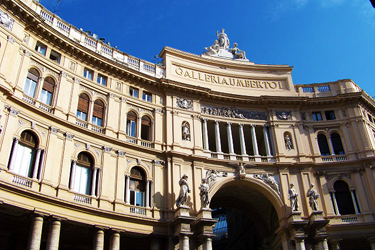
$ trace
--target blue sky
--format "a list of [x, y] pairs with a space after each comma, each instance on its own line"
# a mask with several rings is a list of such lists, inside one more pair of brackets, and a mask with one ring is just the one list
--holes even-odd
[[[245, 50], [248, 60], [258, 64], [286, 64], [294, 67], [292, 75], [294, 84], [320, 83], [350, 78], [370, 95], [375, 97], [375, 10], [368, 0], [249, 0], [245, 1], [183, 0], [140, 0], [136, 1], [124, 0], [105, 1], [91, 0], [60, 0], [55, 14], [78, 28], [83, 28], [109, 40], [112, 46], [116, 45], [122, 51], [139, 58], [152, 62], [165, 45], [195, 54], [201, 54], [204, 48], [213, 44], [216, 37], [216, 31], [224, 27], [232, 45], [236, 41], [240, 50]], [[41, 4], [53, 11], [56, 5], [57, 0], [40, 0]]]

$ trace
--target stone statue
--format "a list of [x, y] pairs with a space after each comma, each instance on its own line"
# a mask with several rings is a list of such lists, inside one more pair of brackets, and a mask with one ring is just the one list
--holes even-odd
[[190, 128], [188, 123], [187, 122], [183, 122], [182, 127], [182, 140], [185, 140], [190, 141]]
[[265, 180], [265, 182], [269, 185], [279, 194], [280, 194], [278, 182], [274, 179], [275, 178], [267, 173], [264, 174]]
[[205, 47], [206, 52], [204, 52], [208, 55], [214, 55], [218, 53], [219, 53], [220, 49], [219, 43], [218, 40], [215, 40], [214, 43], [215, 44], [209, 47]]
[[230, 45], [229, 39], [227, 35], [224, 31], [226, 30], [222, 29], [221, 28], [221, 32], [220, 34], [217, 30], [217, 36], [220, 48], [223, 48], [228, 49]]
[[293, 144], [291, 140], [291, 138], [289, 134], [286, 134], [284, 139], [285, 141], [285, 146], [287, 150], [289, 150], [293, 149]]
[[232, 53], [233, 54], [235, 59], [246, 59], [245, 51], [240, 50], [237, 46], [239, 44], [235, 43], [234, 42], [234, 47], [230, 49]]
[[188, 184], [188, 177], [185, 173], [180, 180], [179, 182], [180, 188], [180, 193], [176, 201], [177, 208], [178, 207], [184, 205], [186, 205], [188, 194], [190, 191]]
[[298, 199], [298, 194], [295, 189], [293, 183], [290, 184], [289, 193], [289, 199], [291, 202], [292, 211], [298, 211], [299, 206]]
[[202, 182], [199, 187], [200, 191], [200, 195], [201, 199], [202, 208], [207, 208], [209, 203], [210, 203], [209, 198], [208, 191], [209, 193], [209, 185], [207, 183], [207, 179], [203, 177]]
[[314, 188], [314, 184], [311, 184], [309, 190], [307, 192], [307, 197], [309, 197], [309, 204], [313, 211], [318, 211], [318, 206], [317, 199], [321, 196], [316, 192], [318, 191]]

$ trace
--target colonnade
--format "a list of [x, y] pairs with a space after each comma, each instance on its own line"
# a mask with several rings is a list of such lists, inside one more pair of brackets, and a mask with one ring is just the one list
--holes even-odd
[[[29, 237], [28, 245], [27, 250], [37, 250], [41, 249], [42, 233], [44, 221], [43, 215], [35, 214], [32, 220]], [[61, 225], [61, 220], [57, 218], [51, 218], [50, 225], [48, 233], [48, 238], [46, 248], [46, 250], [59, 250], [60, 235], [62, 226]], [[96, 231], [93, 237], [93, 250], [103, 250], [104, 248], [105, 229], [100, 227], [96, 227]], [[120, 231], [113, 230], [109, 230], [108, 233], [110, 233], [109, 242], [109, 250], [119, 250], [121, 238]], [[150, 242], [150, 250], [160, 250], [160, 242], [157, 238], [153, 238]]]
[[[235, 139], [239, 139], [240, 147], [240, 155], [245, 161], [249, 160], [249, 156], [245, 138], [245, 134], [244, 130], [245, 124], [238, 124], [239, 131], [238, 129], [239, 138], [234, 138], [233, 135], [232, 122], [226, 122], [226, 127], [228, 147], [228, 153], [231, 160], [236, 160], [236, 156], [239, 155], [235, 153], [234, 143], [233, 143]], [[225, 154], [222, 150], [222, 144], [220, 132], [220, 121], [216, 120], [214, 122], [214, 132], [216, 152], [219, 158], [223, 159]], [[252, 155], [255, 159], [255, 161], [261, 161], [261, 156], [259, 152], [259, 143], [257, 138], [256, 129], [256, 125], [250, 123], [252, 147], [253, 151], [253, 155]], [[270, 133], [268, 125], [263, 125], [263, 130], [264, 148], [267, 158], [272, 157], [272, 137], [268, 134]], [[202, 125], [203, 147], [206, 152], [210, 152], [208, 122], [207, 119], [202, 119]]]

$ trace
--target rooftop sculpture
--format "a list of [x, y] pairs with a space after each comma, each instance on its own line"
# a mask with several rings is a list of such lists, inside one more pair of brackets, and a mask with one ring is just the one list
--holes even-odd
[[230, 48], [230, 42], [228, 37], [223, 28], [220, 33], [218, 31], [216, 32], [217, 36], [217, 40], [214, 41], [214, 44], [208, 47], [205, 47], [205, 52], [204, 50], [203, 55], [207, 55], [210, 56], [236, 60], [247, 61], [246, 56], [246, 52], [238, 48], [236, 43], [233, 44], [233, 48]]

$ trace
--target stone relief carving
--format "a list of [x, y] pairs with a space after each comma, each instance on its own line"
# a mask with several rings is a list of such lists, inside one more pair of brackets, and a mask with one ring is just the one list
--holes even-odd
[[105, 146], [102, 147], [102, 148], [104, 152], [109, 153], [111, 152], [112, 148]]
[[317, 200], [320, 196], [317, 191], [314, 187], [314, 184], [310, 184], [310, 186], [309, 190], [308, 190], [306, 195], [309, 199], [309, 204], [312, 210], [314, 211], [318, 211], [318, 204]]
[[184, 121], [182, 124], [182, 140], [190, 141], [191, 140], [190, 133], [190, 126], [188, 122]]
[[291, 119], [291, 111], [276, 111], [276, 115], [278, 120], [287, 120]]
[[177, 107], [186, 109], [191, 110], [193, 109], [193, 102], [194, 101], [183, 98], [179, 98], [178, 96], [176, 100], [177, 102]]
[[164, 166], [165, 165], [165, 161], [159, 160], [153, 160], [153, 163], [157, 166]]
[[17, 110], [8, 105], [4, 105], [4, 110], [8, 110], [10, 115], [16, 116], [21, 112]]
[[253, 176], [254, 178], [259, 179], [263, 181], [267, 184], [275, 191], [279, 194], [280, 194], [279, 185], [278, 183], [273, 176], [273, 175], [266, 173], [262, 174], [254, 174]]
[[12, 30], [14, 23], [14, 19], [10, 18], [8, 14], [2, 11], [0, 11], [0, 23], [5, 27], [10, 30]]
[[188, 185], [188, 175], [184, 174], [180, 180], [179, 182], [180, 188], [180, 192], [178, 198], [176, 199], [176, 203], [177, 207], [186, 205], [187, 200], [188, 196], [188, 193], [190, 193], [190, 189]]
[[126, 152], [118, 150], [117, 152], [120, 157], [124, 157], [126, 153]]
[[202, 208], [207, 208], [210, 202], [209, 197], [209, 193], [208, 195], [209, 189], [209, 185], [207, 183], [207, 179], [203, 177], [202, 182], [199, 187], [200, 191], [201, 203]]
[[239, 45], [236, 43], [233, 44], [233, 48], [230, 48], [230, 42], [227, 34], [226, 34], [224, 29], [221, 29], [221, 32], [216, 31], [217, 39], [218, 40], [215, 40], [213, 45], [204, 48], [203, 56], [204, 55], [218, 57], [229, 59], [248, 61], [246, 58], [246, 54], [245, 51], [241, 50], [237, 47]]
[[290, 187], [288, 192], [289, 196], [289, 201], [290, 199], [292, 211], [298, 211], [299, 205], [298, 198], [298, 194], [295, 189], [293, 183], [290, 183]]
[[214, 182], [216, 182], [219, 177], [227, 177], [228, 175], [228, 173], [226, 172], [221, 172], [217, 170], [209, 170], [206, 172], [206, 176], [207, 184], [211, 186]]
[[68, 140], [72, 140], [74, 136], [73, 134], [65, 133], [65, 135]]
[[202, 106], [201, 109], [201, 113], [210, 115], [226, 117], [232, 118], [247, 119], [263, 120], [267, 120], [267, 117], [265, 112], [257, 111], [251, 111], [239, 110], [235, 108], [214, 107], [208, 107]]

